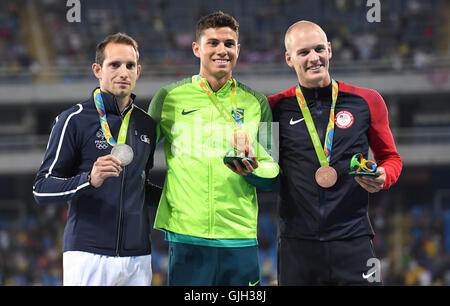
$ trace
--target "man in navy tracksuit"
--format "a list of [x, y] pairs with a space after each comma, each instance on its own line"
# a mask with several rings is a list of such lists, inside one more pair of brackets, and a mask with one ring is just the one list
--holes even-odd
[[[331, 45], [322, 29], [316, 24], [301, 20], [290, 27], [285, 35], [286, 53], [286, 63], [295, 69], [300, 84], [269, 98], [273, 113], [274, 122], [279, 122], [281, 183], [278, 261], [278, 285], [374, 285], [381, 284], [380, 267], [373, 251], [372, 240], [374, 234], [368, 215], [368, 194], [388, 188], [395, 183], [401, 173], [402, 161], [397, 152], [389, 126], [386, 106], [382, 97], [374, 90], [360, 88], [331, 79], [328, 69], [331, 56]], [[351, 157], [360, 152], [366, 159], [370, 146], [377, 164], [378, 177], [370, 176], [353, 177], [349, 175]], [[320, 141], [313, 142], [314, 133]]]
[[[61, 113], [55, 120], [43, 162], [37, 174], [33, 189], [34, 198], [40, 204], [69, 202], [68, 219], [64, 232], [63, 245], [63, 285], [151, 285], [151, 259], [150, 230], [148, 204], [152, 200], [157, 203], [161, 190], [148, 182], [148, 172], [152, 168], [156, 137], [156, 125], [152, 118], [144, 111], [133, 104], [135, 96], [131, 93], [141, 70], [138, 60], [139, 56], [137, 44], [132, 38], [124, 34], [119, 33], [109, 36], [97, 46], [96, 63], [92, 64], [94, 73], [100, 82], [100, 87], [93, 91], [87, 101], [76, 105]], [[110, 153], [113, 146], [118, 144], [120, 139], [133, 150], [133, 158], [129, 166], [122, 165], [120, 159]], [[101, 101], [101, 106], [96, 105], [96, 101]], [[119, 130], [123, 135], [119, 136]]]

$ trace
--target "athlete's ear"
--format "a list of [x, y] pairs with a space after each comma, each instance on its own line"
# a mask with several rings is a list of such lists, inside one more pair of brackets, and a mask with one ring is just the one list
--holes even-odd
[[200, 58], [200, 47], [199, 42], [198, 44], [195, 40], [192, 44], [192, 48], [194, 55], [198, 58]]
[[95, 63], [93, 63], [92, 66], [92, 70], [97, 79], [101, 80], [102, 78], [102, 68], [99, 64]]
[[328, 59], [331, 59], [332, 57], [332, 53], [331, 42], [328, 42], [327, 46], [329, 57], [328, 55]]
[[294, 66], [292, 62], [292, 59], [288, 51], [286, 51], [285, 54], [285, 59], [288, 66], [292, 68]]
[[137, 65], [137, 78], [138, 80], [141, 72], [142, 66], [141, 65]]

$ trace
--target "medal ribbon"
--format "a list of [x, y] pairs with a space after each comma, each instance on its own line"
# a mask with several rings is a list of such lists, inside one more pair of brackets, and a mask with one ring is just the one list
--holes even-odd
[[237, 112], [237, 96], [236, 83], [235, 79], [232, 79], [231, 90], [230, 101], [232, 108], [232, 115], [228, 112], [224, 105], [220, 102], [216, 95], [209, 89], [207, 82], [205, 78], [200, 78], [200, 73], [197, 78], [199, 82], [200, 87], [204, 89], [208, 96], [211, 101], [225, 120], [233, 124], [236, 123], [239, 129], [242, 128], [242, 123], [238, 120], [239, 116]]
[[116, 141], [113, 137], [111, 132], [107, 121], [105, 108], [101, 94], [101, 90], [99, 88], [94, 91], [94, 97], [95, 105], [99, 115], [100, 124], [105, 138], [108, 143], [112, 146], [119, 144], [124, 144], [126, 141], [128, 127], [131, 114], [135, 106], [132, 104], [131, 109], [127, 113], [124, 118], [121, 125], [119, 132], [118, 140]]
[[332, 79], [332, 102], [330, 112], [329, 121], [327, 127], [325, 141], [323, 148], [318, 134], [304, 96], [301, 90], [300, 85], [297, 85], [296, 90], [296, 95], [299, 106], [302, 113], [315, 150], [321, 166], [329, 166], [333, 141], [334, 131], [335, 108], [338, 94], [338, 85], [336, 81]]

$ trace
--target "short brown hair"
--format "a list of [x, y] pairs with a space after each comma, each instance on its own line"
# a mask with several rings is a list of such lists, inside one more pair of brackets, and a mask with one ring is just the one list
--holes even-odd
[[196, 41], [199, 42], [200, 38], [203, 33], [203, 31], [209, 28], [215, 28], [228, 27], [232, 29], [239, 37], [239, 25], [235, 18], [228, 14], [221, 12], [223, 11], [219, 11], [209, 15], [201, 17], [197, 24]]
[[104, 51], [106, 47], [109, 43], [113, 43], [131, 45], [134, 49], [136, 52], [137, 57], [137, 61], [139, 61], [139, 56], [138, 45], [136, 41], [131, 37], [126, 34], [118, 32], [118, 33], [107, 36], [105, 39], [96, 46], [96, 53], [95, 62], [101, 66], [102, 66], [105, 59]]

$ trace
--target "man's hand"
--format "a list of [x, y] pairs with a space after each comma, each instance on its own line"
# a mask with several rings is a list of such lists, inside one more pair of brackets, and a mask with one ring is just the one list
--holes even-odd
[[385, 171], [383, 167], [378, 167], [376, 173], [381, 173], [378, 177], [366, 175], [362, 176], [355, 176], [355, 180], [360, 184], [360, 186], [370, 193], [375, 193], [379, 191], [383, 188], [386, 178], [386, 176]]
[[257, 167], [258, 169], [258, 163], [256, 157], [251, 150], [247, 147], [246, 148], [246, 152], [249, 152], [249, 158], [253, 160], [253, 167], [252, 165], [248, 160], [244, 159], [242, 161], [245, 166], [244, 168], [242, 167], [241, 166], [237, 160], [234, 160], [234, 164], [235, 166], [233, 167], [228, 164], [226, 164], [227, 167], [234, 172], [239, 175], [244, 176], [248, 175], [248, 174], [253, 172]]
[[105, 156], [99, 157], [94, 164], [89, 177], [89, 181], [92, 186], [98, 189], [108, 177], [118, 177], [122, 171], [121, 164], [120, 160], [112, 155], [110, 154]]

